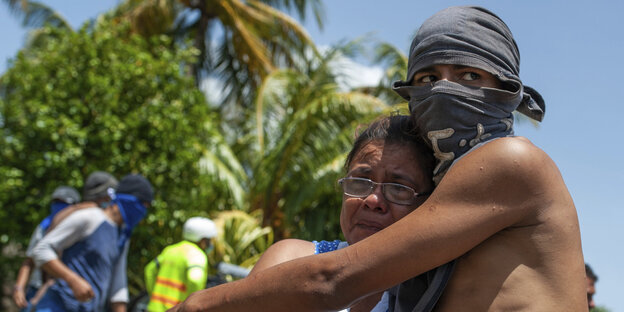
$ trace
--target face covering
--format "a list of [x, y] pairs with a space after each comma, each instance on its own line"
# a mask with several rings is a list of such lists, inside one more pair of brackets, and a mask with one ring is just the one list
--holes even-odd
[[512, 112], [522, 99], [521, 85], [515, 83], [520, 89], [515, 92], [490, 88], [481, 88], [471, 87], [444, 80], [440, 80], [428, 86], [402, 86], [395, 89], [398, 93], [410, 98], [409, 107], [418, 131], [433, 150], [438, 163], [434, 171], [434, 181], [437, 185], [452, 163], [456, 159], [478, 144], [490, 139], [512, 135], [513, 117]]
[[143, 219], [147, 212], [147, 210], [143, 204], [134, 196], [129, 194], [117, 193], [112, 201], [119, 207], [119, 210], [124, 222], [124, 229], [121, 237], [119, 241], [119, 247], [121, 248], [125, 243], [130, 236], [135, 226]]
[[[536, 91], [522, 84], [519, 75], [519, 50], [507, 25], [499, 18], [488, 10], [477, 7], [451, 7], [437, 13], [425, 21], [418, 31], [410, 48], [407, 80], [394, 82], [393, 89], [409, 102], [411, 114], [425, 139], [434, 150], [438, 163], [434, 177], [434, 182], [438, 183], [452, 163], [456, 159], [480, 142], [490, 139], [513, 134], [512, 129], [513, 124], [512, 111], [516, 110], [538, 121], [542, 120], [545, 110], [544, 100]], [[478, 68], [492, 74], [502, 82], [504, 89], [470, 87], [447, 81], [438, 81], [428, 86], [411, 87], [411, 81], [416, 73], [432, 66], [445, 64]]]
[[62, 202], [53, 202], [51, 205], [51, 214], [46, 217], [40, 224], [40, 227], [44, 233], [47, 229], [48, 229], [55, 215], [59, 212], [65, 208], [69, 206], [69, 204]]

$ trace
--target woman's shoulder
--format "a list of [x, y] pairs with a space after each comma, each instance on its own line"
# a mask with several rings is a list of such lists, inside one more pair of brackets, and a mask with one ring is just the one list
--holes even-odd
[[315, 251], [315, 244], [309, 241], [297, 239], [284, 239], [275, 243], [269, 247], [258, 261], [250, 274], [254, 274], [256, 272], [281, 263], [306, 256], [313, 255]]

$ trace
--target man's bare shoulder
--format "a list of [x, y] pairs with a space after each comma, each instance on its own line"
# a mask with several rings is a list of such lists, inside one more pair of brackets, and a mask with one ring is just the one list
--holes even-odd
[[484, 218], [482, 222], [489, 220], [497, 220], [499, 229], [517, 225], [535, 224], [537, 214], [555, 201], [568, 201], [569, 197], [556, 196], [555, 194], [567, 194], [567, 190], [557, 167], [547, 154], [526, 139], [514, 137], [496, 139], [487, 143], [465, 155], [454, 164], [443, 178], [432, 195], [439, 207], [447, 207], [453, 209], [448, 213], [457, 214], [459, 210], [463, 210], [476, 220], [477, 213]]
[[490, 141], [471, 152], [466, 155], [465, 159], [469, 159], [474, 162], [477, 159], [490, 162], [493, 164], [501, 164], [506, 166], [511, 165], [514, 167], [533, 164], [537, 161], [551, 161], [549, 156], [542, 150], [533, 144], [531, 141], [524, 137], [506, 137]]
[[453, 180], [470, 179], [478, 183], [484, 183], [491, 182], [503, 186], [508, 184], [515, 189], [542, 187], [561, 179], [558, 168], [547, 154], [524, 137], [506, 137], [489, 142], [469, 153], [459, 160], [449, 171], [447, 180]]
[[314, 253], [314, 243], [308, 241], [297, 239], [285, 239], [275, 243], [268, 248], [256, 264], [251, 273], [252, 274], [272, 266], [291, 260], [315, 254]]
[[[573, 202], [554, 163], [543, 151], [524, 138], [505, 138], [492, 141], [475, 150], [456, 163], [442, 180], [437, 190], [444, 191], [438, 200], [458, 213], [464, 212], [459, 207], [472, 206], [470, 214], [461, 215], [465, 224], [469, 225], [462, 235], [469, 236], [484, 230], [489, 231], [485, 240], [458, 258], [455, 270], [439, 306], [440, 311], [474, 310], [491, 311], [521, 310], [530, 311], [538, 309], [571, 311], [583, 306], [583, 265], [577, 217]], [[477, 279], [480, 287], [473, 287]]]

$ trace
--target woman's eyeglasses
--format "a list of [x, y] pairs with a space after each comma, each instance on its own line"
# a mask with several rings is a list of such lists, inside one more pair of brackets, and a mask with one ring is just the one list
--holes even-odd
[[339, 185], [342, 187], [344, 194], [354, 197], [362, 198], [366, 197], [372, 193], [376, 185], [381, 185], [383, 194], [386, 200], [393, 203], [401, 205], [409, 205], [413, 204], [415, 199], [419, 196], [429, 195], [431, 192], [423, 193], [418, 193], [410, 187], [401, 184], [393, 183], [378, 183], [369, 179], [349, 177], [338, 180]]

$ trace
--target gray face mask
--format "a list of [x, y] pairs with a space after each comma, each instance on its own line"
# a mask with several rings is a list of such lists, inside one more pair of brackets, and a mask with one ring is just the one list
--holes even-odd
[[518, 83], [506, 82], [518, 89], [514, 92], [500, 89], [471, 87], [444, 80], [440, 80], [428, 86], [401, 86], [394, 88], [398, 93], [410, 99], [409, 106], [417, 128], [433, 150], [437, 161], [437, 165], [434, 171], [434, 183], [438, 183], [454, 160], [479, 143], [490, 139], [512, 135], [513, 117], [512, 112], [518, 105], [522, 99], [522, 86]]

